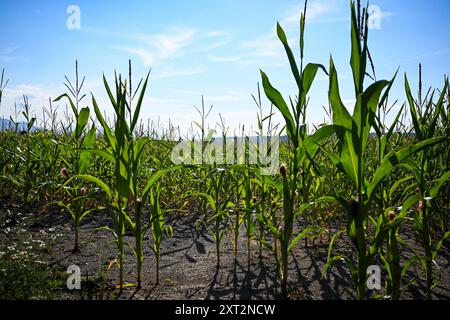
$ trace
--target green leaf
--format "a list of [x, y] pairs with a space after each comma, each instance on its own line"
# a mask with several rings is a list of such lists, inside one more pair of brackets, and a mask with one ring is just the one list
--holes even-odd
[[64, 97], [68, 99], [69, 103], [74, 114], [76, 118], [78, 117], [78, 113], [74, 103], [73, 102], [69, 95], [65, 93], [66, 94], [63, 94], [54, 99], [53, 102], [57, 102], [61, 100]]
[[206, 193], [202, 192], [194, 192], [196, 193], [192, 193], [191, 196], [195, 197], [197, 196], [205, 198], [208, 202], [213, 212], [216, 212], [216, 205], [214, 200], [212, 196]]
[[311, 135], [306, 138], [303, 143], [304, 147], [308, 153], [312, 156], [314, 156], [319, 147], [319, 142], [326, 139], [330, 138], [336, 131], [336, 126], [332, 125], [325, 125], [323, 126], [317, 130]]
[[293, 142], [296, 147], [298, 143], [296, 132], [296, 128], [294, 120], [290, 111], [280, 92], [273, 87], [270, 82], [266, 74], [261, 70], [260, 72], [261, 74], [263, 86], [265, 93], [268, 98], [277, 108], [281, 112], [283, 117], [285, 120], [288, 133], [289, 136]]
[[149, 71], [140, 92], [140, 93], [136, 106], [133, 116], [133, 118], [130, 127], [130, 132], [133, 132], [138, 120], [141, 107], [145, 93], [147, 86], [148, 80], [150, 73]]
[[320, 234], [323, 230], [322, 228], [315, 226], [317, 227], [310, 227], [306, 228], [294, 238], [289, 245], [288, 250], [289, 253], [296, 245], [299, 241], [306, 237], [311, 238], [311, 237], [315, 237]]
[[[83, 150], [80, 155], [79, 164], [79, 173], [83, 174], [84, 173], [88, 170], [91, 157], [91, 152], [84, 150]], [[96, 135], [96, 129], [94, 125], [93, 124], [91, 128], [85, 137], [83, 142], [83, 146], [86, 148], [91, 148], [93, 145], [95, 141]]]
[[442, 175], [439, 179], [437, 185], [431, 189], [430, 196], [433, 198], [435, 198], [438, 194], [440, 190], [450, 178], [450, 171], [448, 171]]
[[75, 138], [78, 139], [80, 138], [87, 123], [89, 119], [89, 115], [90, 111], [88, 107], [84, 107], [86, 108], [82, 108], [79, 114], [78, 114], [75, 133]]
[[404, 80], [405, 82], [405, 91], [407, 98], [409, 104], [411, 117], [413, 124], [417, 140], [421, 141], [423, 138], [423, 134], [421, 126], [419, 123], [420, 120], [418, 115], [416, 111], [416, 105], [412, 96], [411, 91], [407, 77], [405, 72]]
[[287, 41], [287, 39], [285, 33], [283, 29], [279, 23], [277, 23], [277, 34], [285, 49], [290, 64], [291, 70], [298, 86], [299, 90], [301, 90], [302, 86], [301, 75], [300, 75], [298, 67], [291, 49]]
[[138, 161], [143, 151], [145, 146], [150, 142], [150, 138], [146, 137], [140, 137], [135, 141], [134, 148], [134, 161]]
[[405, 106], [406, 105], [402, 105], [402, 106], [396, 116], [396, 117], [390, 127], [387, 134], [386, 133], [386, 138], [389, 139], [394, 131], [395, 127], [398, 122], [398, 120], [400, 117], [402, 113]]
[[389, 175], [393, 168], [399, 164], [407, 158], [416, 152], [420, 151], [426, 147], [436, 144], [444, 140], [446, 138], [440, 137], [421, 141], [413, 145], [399, 148], [400, 149], [393, 150], [384, 158], [379, 168], [375, 171], [373, 181], [368, 185], [367, 189], [368, 201], [370, 201], [378, 187], [379, 187], [382, 181]]
[[[306, 12], [302, 12], [300, 18], [300, 55], [302, 60], [304, 56], [304, 39], [305, 21], [305, 16]], [[305, 9], [306, 11], [306, 6]]]
[[350, 63], [352, 71], [354, 83], [355, 91], [355, 96], [359, 96], [363, 90], [363, 84], [365, 73], [365, 64], [364, 62], [366, 57], [361, 53], [360, 35], [357, 22], [354, 4], [352, 0], [351, 5], [351, 56]]
[[142, 194], [142, 198], [144, 202], [144, 200], [148, 194], [148, 193], [152, 187], [162, 176], [171, 171], [176, 170], [183, 168], [183, 165], [177, 165], [164, 169], [158, 171], [153, 174], [147, 183], [147, 184], [143, 190]]
[[92, 93], [92, 102], [96, 116], [102, 126], [104, 134], [104, 135], [109, 146], [114, 150], [116, 150], [116, 140], [111, 130], [104, 119], [95, 99], [94, 95]]
[[400, 179], [395, 182], [390, 189], [389, 193], [389, 197], [392, 197], [393, 194], [399, 185], [407, 181], [412, 179], [414, 177], [412, 176], [407, 176], [405, 177]]
[[420, 262], [420, 257], [419, 257], [415, 255], [406, 261], [401, 271], [401, 275], [400, 277], [402, 278], [410, 268], [412, 264], [416, 262]]
[[[382, 90], [391, 83], [385, 80], [381, 80], [374, 83], [367, 88], [362, 95], [361, 101], [360, 105], [356, 104], [354, 112], [353, 119], [358, 126], [360, 131], [359, 136], [361, 140], [361, 154], [364, 154], [368, 140], [371, 126], [374, 122], [375, 115], [379, 102]], [[358, 106], [361, 108], [356, 108]]]
[[86, 180], [92, 182], [96, 184], [107, 194], [110, 199], [112, 195], [110, 188], [102, 181], [98, 178], [91, 175], [83, 174], [79, 174], [81, 175], [76, 175], [71, 177], [63, 184], [61, 188], [68, 184], [69, 183], [74, 179], [78, 178]]
[[303, 91], [303, 95], [306, 96], [309, 91], [312, 84], [319, 68], [323, 70], [324, 73], [328, 75], [328, 73], [324, 66], [321, 64], [310, 63], [309, 62], [303, 71], [302, 83]]
[[[117, 103], [111, 91], [105, 76], [103, 73], [103, 80], [104, 86], [106, 90], [111, 103], [113, 106], [116, 113], [118, 113], [117, 108]], [[117, 80], [117, 75], [116, 77], [116, 82]]]
[[441, 247], [443, 243], [446, 239], [450, 237], [450, 231], [449, 231], [447, 232], [446, 232], [438, 243], [436, 244], [432, 253], [432, 258], [433, 260], [436, 259], [437, 254], [438, 254]]
[[278, 239], [280, 239], [281, 234], [279, 230], [270, 222], [264, 214], [259, 213], [256, 215], [258, 220], [265, 226], [269, 228], [270, 232]]
[[356, 146], [354, 145], [354, 141], [358, 141], [357, 133], [357, 126], [354, 122], [348, 111], [345, 107], [340, 97], [337, 74], [332, 57], [330, 59], [330, 74], [329, 99], [333, 113], [333, 123], [335, 126], [337, 134], [342, 143], [341, 150], [341, 159], [342, 169], [358, 189], [360, 182], [358, 178], [358, 170], [359, 160], [356, 151]]
[[91, 212], [97, 210], [95, 209], [90, 209], [85, 211], [80, 215], [80, 216], [78, 220], [80, 222], [82, 221], [85, 216], [91, 213]]

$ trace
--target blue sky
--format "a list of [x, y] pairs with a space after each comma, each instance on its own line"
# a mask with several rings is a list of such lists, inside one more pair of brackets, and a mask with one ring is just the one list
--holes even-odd
[[[101, 80], [102, 72], [112, 81], [114, 69], [126, 74], [128, 59], [132, 58], [135, 81], [153, 68], [142, 114], [143, 121], [149, 118], [166, 126], [169, 119], [184, 131], [188, 129], [192, 120], [198, 119], [194, 106], [200, 106], [202, 93], [207, 106], [215, 105], [208, 122], [214, 127], [220, 112], [231, 129], [243, 123], [248, 128], [255, 124], [257, 108], [250, 94], [256, 94], [260, 67], [268, 74], [272, 82], [286, 97], [295, 94], [295, 86], [284, 51], [275, 34], [275, 25], [278, 20], [285, 29], [294, 51], [298, 54], [298, 18], [304, 1], [247, 0], [197, 1], [61, 1], [39, 0], [5, 1], [0, 2], [0, 28], [2, 34], [0, 46], [0, 69], [4, 67], [10, 80], [2, 102], [0, 116], [9, 116], [15, 102], [21, 103], [21, 95], [26, 93], [39, 118], [42, 107], [48, 105], [48, 97], [55, 97], [64, 91], [64, 74], [73, 80], [75, 60], [79, 61], [80, 74], [86, 76], [85, 93], [93, 92], [107, 113], [112, 110], [107, 102]], [[398, 99], [401, 104], [405, 99], [403, 91], [403, 73], [407, 72], [414, 89], [417, 85], [418, 63], [422, 62], [424, 86], [442, 87], [444, 75], [450, 72], [450, 27], [450, 1], [446, 0], [375, 0], [370, 3], [381, 8], [381, 28], [371, 30], [369, 42], [378, 77], [390, 79], [399, 66], [400, 72], [391, 95], [393, 101]], [[306, 62], [323, 63], [327, 68], [332, 54], [339, 73], [342, 100], [350, 106], [353, 102], [351, 71], [348, 63], [350, 51], [349, 0], [309, 0], [308, 5], [305, 51]], [[327, 105], [328, 79], [319, 73], [310, 93], [309, 123], [321, 123], [325, 115], [321, 107]], [[71, 30], [66, 27], [69, 5], [77, 5], [80, 9], [80, 29]], [[265, 112], [269, 111], [269, 103], [264, 100]], [[65, 104], [60, 104], [60, 116]], [[90, 105], [90, 98], [83, 103]]]

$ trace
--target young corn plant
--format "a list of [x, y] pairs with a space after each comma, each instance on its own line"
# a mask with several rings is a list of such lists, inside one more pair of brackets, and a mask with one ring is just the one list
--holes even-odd
[[[237, 263], [238, 247], [238, 243], [240, 235], [240, 228], [244, 220], [245, 215], [242, 214], [243, 211], [240, 205], [243, 191], [243, 175], [242, 171], [235, 168], [230, 168], [230, 174], [232, 177], [233, 188], [234, 198], [236, 205], [232, 208], [230, 208], [228, 214], [230, 218], [229, 220], [231, 225], [232, 232], [230, 234], [232, 237], [231, 241], [233, 246], [233, 251], [235, 266]], [[235, 135], [234, 140], [235, 145], [238, 139]], [[236, 157], [236, 151], [235, 154]]]
[[[32, 190], [36, 191], [34, 188], [38, 179], [37, 172], [40, 166], [40, 163], [37, 154], [37, 146], [40, 140], [32, 134], [36, 120], [36, 117], [31, 115], [31, 106], [26, 95], [23, 95], [23, 110], [21, 113], [26, 120], [25, 127], [21, 129], [20, 135], [18, 135], [19, 124], [17, 120], [17, 113], [14, 121], [10, 115], [10, 119], [15, 124], [15, 132], [11, 132], [6, 135], [17, 142], [9, 147], [5, 147], [5, 151], [10, 155], [6, 161], [15, 160], [12, 165], [14, 174], [10, 175], [3, 174], [2, 178], [12, 183], [16, 186], [21, 194], [23, 203], [22, 208], [22, 214], [29, 208], [30, 199]], [[15, 210], [11, 219], [13, 223], [17, 222], [17, 213]], [[17, 105], [15, 104], [16, 113], [17, 111]], [[4, 162], [3, 166], [7, 164]]]
[[[433, 244], [432, 234], [433, 232], [433, 216], [436, 217], [439, 211], [437, 198], [442, 187], [447, 183], [450, 178], [450, 172], [446, 166], [439, 162], [436, 155], [440, 154], [435, 147], [433, 151], [432, 146], [427, 146], [418, 154], [418, 162], [411, 159], [404, 165], [412, 174], [413, 182], [417, 189], [420, 196], [417, 206], [417, 214], [414, 215], [414, 226], [419, 234], [424, 251], [424, 255], [422, 262], [426, 275], [426, 295], [427, 299], [431, 299], [431, 292], [437, 283], [434, 283], [433, 274], [433, 262], [442, 244], [450, 235], [450, 231], [444, 233], [437, 243]], [[421, 141], [427, 139], [432, 139], [445, 132], [439, 132], [438, 120], [445, 112], [445, 98], [449, 85], [447, 78], [437, 102], [434, 102], [434, 91], [422, 101], [421, 92], [421, 88], [419, 89], [420, 97], [416, 100], [413, 98], [408, 80], [405, 73], [405, 89], [414, 130], [414, 136], [416, 141]], [[446, 138], [448, 144], [448, 135]]]
[[[192, 194], [192, 196], [197, 196], [207, 200], [207, 206], [212, 210], [212, 216], [206, 220], [204, 224], [210, 231], [216, 243], [216, 256], [217, 268], [220, 268], [221, 242], [227, 230], [223, 228], [222, 224], [226, 218], [228, 209], [235, 206], [231, 201], [233, 194], [232, 189], [233, 185], [228, 177], [229, 173], [228, 169], [216, 167], [209, 172], [210, 180], [210, 188], [205, 192], [197, 192]], [[209, 228], [208, 224], [212, 222], [212, 228]]]
[[39, 162], [37, 159], [35, 151], [37, 143], [37, 139], [30, 134], [36, 121], [36, 117], [31, 116], [31, 107], [26, 96], [23, 96], [24, 102], [24, 109], [22, 113], [26, 121], [26, 128], [24, 132], [24, 140], [25, 149], [23, 154], [20, 158], [23, 162], [25, 170], [23, 180], [23, 200], [24, 204], [23, 209], [27, 208], [29, 201], [29, 195], [34, 183], [36, 180], [35, 172], [39, 166]]
[[[79, 230], [82, 220], [89, 214], [96, 209], [91, 208], [89, 209], [84, 206], [85, 199], [91, 199], [95, 196], [95, 192], [88, 192], [88, 190], [81, 179], [76, 177], [83, 174], [88, 170], [90, 159], [90, 154], [84, 154], [86, 155], [78, 159], [74, 172], [78, 174], [67, 183], [64, 183], [64, 189], [69, 197], [69, 202], [65, 203], [64, 201], [57, 201], [58, 205], [62, 207], [70, 213], [74, 222], [74, 247], [72, 252], [79, 252]], [[94, 125], [92, 125], [91, 129], [85, 134], [82, 140], [82, 146], [85, 148], [91, 148], [95, 141], [95, 136], [96, 130]], [[62, 177], [65, 179], [70, 179], [70, 175], [67, 168], [63, 167], [60, 172]]]
[[[2, 173], [1, 178], [13, 184], [13, 185], [22, 198], [22, 215], [29, 207], [32, 191], [36, 192], [35, 186], [38, 179], [37, 171], [39, 170], [40, 164], [37, 154], [37, 147], [40, 140], [31, 133], [37, 117], [31, 115], [31, 105], [29, 104], [27, 96], [23, 95], [23, 110], [21, 113], [26, 121], [25, 125], [18, 136], [17, 106], [15, 103], [16, 115], [14, 122], [10, 116], [15, 126], [15, 132], [11, 131], [11, 126], [5, 134], [5, 145], [2, 149], [6, 156], [0, 165], [4, 170], [8, 164], [12, 169], [10, 174]], [[14, 210], [9, 220], [13, 224], [17, 223], [17, 210]], [[6, 143], [14, 141], [12, 145], [7, 146]]]
[[157, 185], [156, 188], [151, 188], [149, 193], [150, 201], [149, 200], [150, 208], [150, 227], [152, 232], [153, 242], [150, 248], [153, 252], [155, 256], [156, 268], [156, 284], [159, 284], [160, 272], [160, 261], [161, 245], [163, 238], [164, 232], [167, 236], [172, 237], [173, 233], [173, 229], [170, 225], [166, 225], [165, 218], [165, 213], [168, 211], [161, 209], [161, 199], [160, 201], [161, 190], [159, 185]]
[[[91, 150], [113, 164], [113, 179], [112, 188], [108, 187], [102, 180], [90, 175], [81, 175], [79, 176], [96, 183], [105, 191], [108, 196], [110, 209], [113, 211], [114, 229], [107, 227], [101, 228], [109, 231], [114, 235], [118, 250], [119, 284], [120, 289], [123, 289], [123, 270], [124, 248], [127, 244], [132, 250], [136, 258], [137, 280], [137, 289], [141, 288], [141, 282], [142, 264], [144, 259], [143, 248], [143, 240], [146, 229], [142, 224], [142, 210], [145, 204], [143, 202], [147, 197], [152, 187], [166, 172], [180, 168], [182, 166], [175, 166], [154, 172], [145, 186], [141, 189], [141, 174], [139, 170], [139, 165], [146, 146], [151, 140], [147, 137], [135, 138], [134, 134], [146, 89], [150, 72], [140, 86], [140, 84], [131, 96], [127, 91], [132, 89], [131, 85], [127, 86], [127, 81], [122, 79], [120, 74], [115, 76], [115, 87], [116, 95], [113, 94], [104, 75], [103, 77], [104, 85], [115, 112], [115, 120], [114, 127], [110, 128], [103, 116], [93, 95], [92, 100], [95, 113], [103, 129], [103, 135], [108, 147], [106, 151], [97, 149]], [[135, 247], [130, 246], [124, 238], [127, 227], [131, 230], [135, 239]], [[138, 94], [138, 99], [133, 111], [131, 107], [132, 98]], [[129, 205], [133, 207], [134, 219], [128, 212]], [[131, 61], [129, 67], [129, 76], [131, 80]]]
[[[96, 129], [94, 123], [89, 130], [87, 130], [90, 114], [90, 110], [87, 106], [80, 109], [80, 105], [85, 95], [82, 94], [82, 88], [86, 77], [83, 77], [80, 84], [78, 70], [78, 63], [76, 60], [75, 73], [75, 82], [73, 85], [66, 75], [66, 81], [65, 85], [69, 92], [61, 95], [54, 99], [54, 103], [64, 98], [69, 102], [75, 121], [75, 128], [66, 144], [55, 141], [57, 146], [63, 148], [66, 156], [63, 160], [64, 166], [61, 170], [61, 174], [64, 179], [69, 179], [69, 174], [75, 176], [84, 174], [88, 171], [91, 159], [91, 152], [82, 149], [89, 149], [93, 147], [96, 137]], [[93, 209], [85, 209], [83, 205], [85, 199], [93, 195], [93, 193], [88, 193], [86, 186], [83, 185], [83, 181], [77, 178], [70, 179], [70, 183], [64, 185], [69, 198], [69, 204], [59, 200], [58, 204], [66, 209], [71, 215], [74, 221], [74, 234], [75, 240], [73, 252], [79, 252], [79, 229], [81, 222], [86, 215], [93, 211]], [[76, 145], [72, 148], [69, 146]]]
[[334, 165], [349, 179], [353, 188], [353, 197], [346, 199], [337, 194], [335, 197], [347, 211], [347, 226], [346, 230], [356, 249], [356, 264], [353, 263], [351, 258], [346, 256], [338, 256], [330, 258], [335, 236], [330, 243], [328, 260], [324, 268], [324, 274], [335, 260], [343, 260], [347, 263], [356, 289], [357, 299], [366, 299], [366, 292], [367, 268], [373, 261], [375, 255], [383, 240], [384, 230], [379, 230], [373, 238], [368, 237], [367, 230], [370, 209], [373, 201], [381, 184], [390, 174], [393, 168], [406, 159], [426, 147], [441, 142], [443, 138], [434, 138], [421, 141], [415, 144], [395, 149], [388, 153], [375, 168], [372, 181], [368, 181], [365, 175], [367, 168], [367, 161], [365, 161], [365, 152], [368, 144], [370, 130], [375, 124], [374, 120], [383, 90], [387, 90], [394, 79], [390, 81], [383, 80], [375, 82], [364, 90], [364, 84], [368, 54], [368, 9], [363, 10], [362, 23], [357, 22], [355, 4], [351, 0], [351, 54], [350, 63], [352, 70], [356, 101], [352, 116], [347, 110], [340, 97], [337, 73], [332, 58], [330, 58], [330, 65], [329, 100], [333, 113], [333, 126], [340, 144], [338, 153], [329, 153]]
[[[280, 242], [281, 264], [280, 273], [282, 294], [287, 298], [288, 259], [289, 253], [298, 241], [309, 233], [310, 230], [305, 229], [292, 240], [294, 222], [299, 213], [298, 208], [295, 202], [296, 195], [299, 189], [305, 187], [306, 181], [301, 173], [309, 169], [303, 166], [310, 162], [312, 149], [308, 151], [306, 144], [312, 147], [316, 144], [311, 139], [307, 142], [307, 134], [305, 125], [307, 101], [307, 96], [318, 70], [321, 69], [327, 74], [326, 68], [319, 64], [309, 63], [303, 69], [305, 20], [307, 3], [305, 0], [305, 8], [300, 17], [300, 68], [298, 68], [296, 60], [287, 40], [284, 29], [277, 23], [277, 35], [284, 47], [290, 64], [291, 70], [298, 88], [298, 92], [295, 103], [290, 99], [290, 109], [279, 91], [272, 86], [266, 74], [261, 70], [263, 88], [267, 97], [277, 108], [281, 113], [285, 121], [287, 135], [292, 145], [292, 149], [289, 155], [289, 160], [288, 169], [284, 166], [280, 167], [280, 172], [282, 179], [283, 209], [283, 222], [280, 229], [272, 225], [269, 220], [260, 215], [264, 220], [265, 223]], [[319, 135], [315, 135], [313, 139], [319, 139], [324, 138], [324, 131], [321, 131]]]
[[[243, 184], [241, 192], [242, 198], [242, 206], [244, 214], [243, 218], [245, 229], [245, 233], [247, 240], [247, 268], [250, 269], [251, 259], [251, 241], [254, 236], [255, 227], [256, 221], [256, 217], [255, 213], [254, 208], [255, 203], [252, 203], [252, 180], [253, 170], [248, 166], [243, 172]], [[248, 152], [248, 144], [246, 144], [246, 149]]]
[[[113, 214], [114, 225], [113, 229], [106, 226], [99, 228], [110, 231], [114, 235], [118, 250], [119, 287], [122, 291], [124, 286], [123, 269], [124, 248], [126, 244], [124, 237], [127, 227], [132, 229], [136, 242], [136, 250], [133, 251], [137, 260], [137, 287], [141, 286], [141, 270], [143, 259], [142, 241], [143, 235], [139, 219], [142, 202], [139, 198], [138, 189], [139, 177], [138, 166], [139, 160], [145, 146], [149, 140], [145, 138], [140, 138], [135, 141], [133, 135], [134, 129], [138, 121], [140, 110], [148, 80], [148, 74], [141, 91], [135, 109], [133, 113], [127, 98], [131, 97], [127, 94], [127, 80], [122, 81], [121, 75], [115, 74], [115, 87], [116, 95], [114, 96], [104, 75], [103, 78], [104, 85], [115, 112], [115, 120], [114, 127], [110, 128], [103, 116], [93, 95], [92, 102], [96, 116], [102, 127], [104, 139], [108, 146], [107, 150], [94, 149], [90, 151], [102, 157], [113, 164], [113, 181], [111, 189], [105, 182], [91, 175], [78, 175], [77, 178], [82, 178], [95, 183], [102, 188], [108, 198], [108, 204]], [[136, 219], [134, 223], [127, 211], [129, 203], [133, 203]], [[145, 198], [143, 193], [141, 198]]]
[[[406, 199], [399, 213], [397, 215], [396, 209], [392, 207], [386, 209], [385, 213], [379, 216], [378, 221], [373, 221], [379, 231], [381, 226], [384, 230], [385, 234], [384, 234], [386, 245], [386, 250], [384, 250], [383, 246], [380, 246], [378, 254], [385, 268], [387, 274], [385, 287], [386, 289], [385, 298], [389, 298], [393, 300], [398, 300], [401, 296], [402, 292], [406, 290], [416, 279], [414, 276], [407, 284], [402, 287], [402, 281], [411, 265], [420, 261], [419, 257], [415, 250], [408, 245], [399, 235], [399, 230], [402, 224], [408, 219], [407, 215], [408, 211], [417, 201], [417, 196]], [[401, 252], [403, 247], [408, 247], [415, 253], [402, 264], [401, 261]]]

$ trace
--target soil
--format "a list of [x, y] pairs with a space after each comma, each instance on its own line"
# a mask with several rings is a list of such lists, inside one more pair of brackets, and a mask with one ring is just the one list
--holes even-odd
[[[74, 243], [73, 222], [68, 214], [61, 213], [58, 207], [50, 207], [45, 210], [35, 210], [19, 216], [18, 223], [9, 225], [4, 222], [0, 228], [0, 251], [8, 247], [21, 248], [23, 243], [42, 244], [26, 247], [31, 251], [35, 250], [38, 257], [50, 269], [59, 271], [63, 280], [67, 275], [66, 270], [71, 265], [79, 265], [82, 275], [82, 290], [67, 290], [64, 280], [52, 289], [52, 299], [282, 299], [279, 281], [275, 272], [275, 260], [269, 251], [263, 248], [260, 256], [258, 241], [251, 240], [250, 260], [247, 251], [247, 240], [242, 230], [236, 260], [233, 253], [231, 240], [224, 236], [221, 247], [221, 265], [217, 269], [215, 242], [212, 237], [197, 221], [203, 217], [200, 213], [180, 214], [172, 214], [169, 219], [169, 223], [173, 228], [173, 237], [166, 237], [162, 243], [160, 267], [160, 282], [156, 285], [155, 263], [154, 254], [150, 249], [151, 235], [147, 234], [144, 240], [145, 258], [142, 273], [142, 288], [138, 290], [131, 284], [136, 283], [135, 258], [131, 250], [127, 247], [124, 265], [125, 282], [130, 285], [121, 292], [115, 287], [118, 283], [119, 273], [113, 262], [117, 251], [113, 236], [107, 231], [96, 231], [98, 227], [111, 224], [107, 211], [94, 212], [85, 218], [80, 230], [80, 252], [72, 253]], [[324, 237], [323, 242], [318, 239], [299, 242], [290, 256], [289, 273], [290, 299], [356, 299], [347, 266], [340, 262], [333, 265], [323, 278], [322, 271], [327, 258], [328, 238]], [[450, 299], [450, 256], [449, 243], [445, 242], [436, 261], [435, 269], [440, 276], [441, 282], [433, 291], [433, 299]], [[402, 299], [424, 299], [425, 283], [422, 268], [415, 264], [407, 274], [407, 279], [419, 274], [419, 279], [402, 295]], [[333, 254], [354, 252], [353, 247], [345, 235], [337, 240]], [[414, 233], [408, 225], [400, 232], [416, 250], [421, 250], [414, 240]], [[9, 208], [3, 203], [0, 214], [4, 216], [8, 210], [20, 210], [16, 208]], [[133, 236], [127, 233], [126, 240], [133, 246]], [[404, 250], [403, 258], [410, 256], [411, 252]], [[383, 293], [383, 289], [372, 294]]]

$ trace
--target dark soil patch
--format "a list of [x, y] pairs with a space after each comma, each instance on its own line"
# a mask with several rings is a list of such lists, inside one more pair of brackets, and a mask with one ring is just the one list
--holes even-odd
[[[280, 285], [275, 272], [275, 260], [265, 247], [259, 255], [259, 244], [252, 239], [251, 244], [250, 260], [247, 254], [247, 239], [243, 234], [240, 238], [239, 251], [235, 261], [230, 239], [224, 238], [221, 249], [221, 267], [216, 267], [215, 242], [204, 228], [196, 228], [196, 222], [203, 216], [196, 213], [170, 216], [175, 236], [163, 240], [161, 257], [160, 283], [156, 285], [155, 263], [154, 256], [150, 249], [150, 238], [146, 236], [144, 242], [145, 257], [142, 276], [142, 289], [137, 290], [132, 285], [121, 292], [114, 287], [118, 284], [119, 271], [111, 262], [116, 258], [116, 247], [111, 234], [105, 231], [95, 232], [98, 227], [111, 224], [107, 212], [96, 212], [87, 217], [80, 231], [80, 252], [72, 253], [74, 243], [73, 224], [69, 215], [60, 213], [58, 207], [50, 207], [44, 212], [32, 212], [20, 215], [16, 224], [0, 227], [0, 249], [3, 253], [0, 259], [12, 263], [14, 259], [21, 261], [20, 252], [26, 252], [32, 263], [38, 260], [47, 267], [45, 272], [54, 274], [47, 282], [52, 294], [37, 295], [38, 298], [68, 299], [281, 299]], [[290, 260], [289, 285], [292, 299], [354, 299], [355, 295], [348, 270], [344, 263], [335, 263], [323, 278], [322, 271], [327, 258], [328, 244], [326, 236], [323, 243], [318, 239], [308, 241], [307, 246], [302, 240], [293, 251]], [[450, 299], [449, 247], [446, 243], [437, 260], [441, 282], [434, 290], [433, 299]], [[425, 284], [420, 266], [415, 266], [408, 272], [408, 277], [421, 276], [403, 295], [403, 299], [423, 299]], [[67, 268], [71, 265], [79, 266], [82, 273], [82, 289], [70, 291], [66, 288]], [[135, 257], [127, 247], [124, 266], [126, 283], [132, 284], [136, 282]], [[334, 254], [355, 251], [345, 236], [336, 242]], [[402, 233], [416, 250], [420, 250], [414, 240], [413, 232], [407, 225]], [[133, 236], [127, 235], [126, 240], [133, 246]], [[0, 215], [6, 216], [6, 208], [2, 207]], [[406, 250], [403, 255], [406, 259], [411, 253]], [[20, 256], [11, 258], [15, 253]]]

